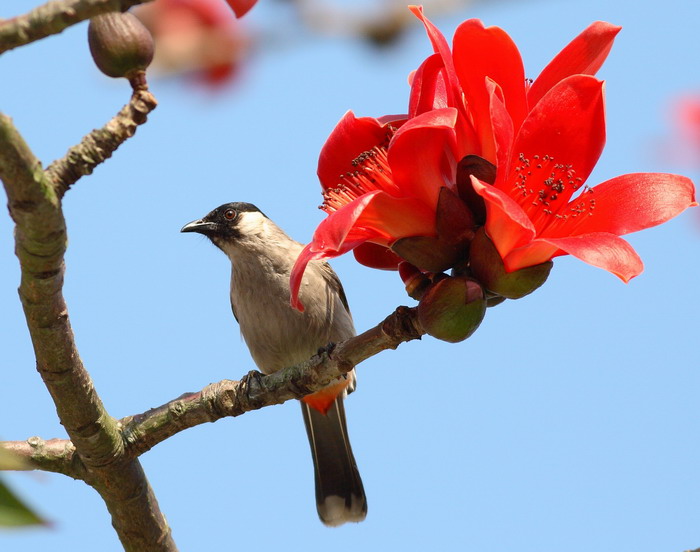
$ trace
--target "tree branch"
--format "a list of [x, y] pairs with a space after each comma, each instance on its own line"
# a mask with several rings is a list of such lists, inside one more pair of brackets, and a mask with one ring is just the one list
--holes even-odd
[[[246, 412], [296, 399], [319, 390], [335, 379], [345, 374], [362, 361], [386, 349], [395, 349], [403, 342], [421, 338], [424, 333], [417, 320], [415, 308], [400, 307], [380, 324], [334, 347], [329, 351], [322, 351], [307, 361], [266, 376], [256, 371], [251, 372], [238, 381], [225, 380], [211, 384], [197, 393], [188, 393], [142, 414], [126, 417], [117, 422], [125, 445], [125, 456], [135, 458], [181, 431], [208, 422], [214, 422], [226, 416], [238, 416]], [[25, 442], [3, 442], [0, 446], [16, 452], [31, 462], [36, 469], [62, 473], [81, 480], [84, 469], [73, 454], [74, 448], [69, 441], [57, 439], [45, 441], [33, 436]]]
[[109, 158], [118, 147], [135, 134], [137, 127], [147, 121], [147, 115], [157, 106], [157, 102], [153, 95], [146, 89], [135, 89], [129, 102], [103, 128], [94, 130], [84, 137], [81, 143], [69, 149], [66, 155], [62, 158], [53, 162], [46, 170], [47, 177], [52, 183], [59, 198], [81, 177], [92, 173], [95, 167]]
[[227, 416], [238, 416], [249, 411], [303, 397], [319, 390], [335, 379], [345, 374], [362, 361], [386, 349], [394, 349], [403, 342], [419, 338], [425, 333], [417, 321], [415, 308], [399, 307], [396, 311], [375, 327], [334, 347], [330, 352], [324, 351], [307, 361], [266, 376], [255, 371], [251, 372], [238, 381], [224, 380], [210, 385], [196, 393], [189, 393], [142, 414], [123, 418], [120, 423], [128, 455], [138, 456], [180, 431], [207, 422], [213, 422]]
[[26, 14], [5, 20], [0, 20], [0, 54], [16, 47], [28, 44], [54, 34], [60, 33], [67, 28], [82, 21], [103, 13], [117, 11], [124, 11], [133, 6], [151, 1], [153, 0], [54, 0], [33, 9]]
[[75, 448], [71, 441], [64, 439], [53, 439], [46, 441], [38, 437], [32, 437], [24, 441], [14, 441], [0, 442], [0, 447], [16, 455], [27, 462], [22, 464], [25, 466], [16, 469], [25, 470], [37, 469], [66, 475], [75, 479], [85, 479], [85, 467], [75, 453]]
[[0, 113], [0, 173], [7, 195], [10, 214], [15, 223], [15, 251], [21, 265], [21, 282], [19, 291], [35, 353], [38, 370], [55, 403], [58, 415], [86, 469], [84, 480], [99, 492], [112, 516], [113, 524], [125, 550], [171, 551], [176, 549], [167, 524], [138, 460], [127, 458], [124, 453], [124, 445], [116, 422], [106, 411], [78, 354], [62, 291], [66, 242], [66, 228], [59, 198], [41, 166], [8, 117]]

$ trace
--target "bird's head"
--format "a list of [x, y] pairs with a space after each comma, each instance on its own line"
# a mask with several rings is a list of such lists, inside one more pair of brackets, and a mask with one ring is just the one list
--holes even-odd
[[246, 237], [250, 237], [260, 232], [267, 218], [255, 205], [243, 202], [234, 202], [221, 205], [202, 218], [191, 222], [182, 227], [181, 232], [196, 232], [204, 235], [220, 248], [225, 250], [227, 244], [232, 244], [241, 240]]

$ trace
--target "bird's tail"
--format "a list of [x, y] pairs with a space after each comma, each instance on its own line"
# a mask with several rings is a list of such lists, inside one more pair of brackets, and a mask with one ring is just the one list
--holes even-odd
[[365, 519], [367, 511], [367, 504], [363, 486], [348, 437], [343, 400], [342, 392], [324, 414], [301, 401], [302, 410], [314, 464], [317, 511], [322, 522], [328, 526], [337, 526], [347, 522], [358, 522]]

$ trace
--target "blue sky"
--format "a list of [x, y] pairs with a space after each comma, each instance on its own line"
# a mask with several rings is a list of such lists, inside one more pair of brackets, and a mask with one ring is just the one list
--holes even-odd
[[[697, 396], [699, 387], [697, 274], [700, 249], [700, 214], [696, 209], [660, 227], [628, 237], [647, 265], [644, 273], [629, 284], [572, 258], [558, 258], [547, 284], [530, 297], [489, 310], [481, 327], [470, 340], [452, 346], [428, 337], [374, 357], [358, 367], [358, 390], [347, 402], [350, 435], [368, 496], [369, 514], [364, 523], [328, 530], [315, 517], [311, 461], [298, 405], [290, 403], [187, 430], [142, 456], [143, 464], [181, 550], [244, 549], [333, 550], [451, 550], [541, 552], [679, 551], [700, 547]], [[202, 237], [178, 233], [181, 226], [226, 201], [254, 202], [299, 241], [307, 242], [322, 216], [316, 170], [318, 151], [344, 111], [374, 116], [405, 111], [408, 95], [406, 77], [430, 52], [428, 40], [418, 24], [394, 47], [382, 52], [354, 40], [290, 33], [274, 47], [258, 49], [238, 85], [216, 96], [177, 82], [153, 81], [152, 88], [160, 103], [149, 122], [107, 162], [72, 188], [63, 201], [69, 230], [65, 292], [80, 352], [111, 415], [118, 417], [139, 413], [220, 379], [236, 379], [254, 368], [228, 305], [229, 261]], [[658, 142], [669, 135], [668, 104], [675, 94], [700, 89], [700, 5], [693, 1], [636, 2], [538, 0], [477, 3], [433, 20], [449, 38], [459, 22], [472, 16], [506, 29], [519, 45], [530, 78], [591, 21], [600, 19], [624, 26], [600, 75], [607, 81], [608, 144], [589, 185], [632, 171], [680, 172], [697, 179], [697, 169], [675, 166], [657, 152]], [[0, 56], [0, 110], [9, 115], [46, 165], [91, 130], [105, 123], [129, 99], [128, 85], [102, 77], [90, 60], [84, 23], [57, 36]], [[64, 437], [51, 402], [34, 368], [32, 350], [17, 294], [19, 276], [9, 216], [0, 216], [0, 436], [11, 439]], [[57, 474], [4, 474], [6, 480], [55, 524], [52, 529], [0, 533], [0, 548], [20, 552], [41, 549], [118, 551], [120, 546], [100, 497], [87, 486]], [[413, 305], [396, 274], [361, 268], [349, 255], [332, 262], [346, 287], [358, 332], [375, 325], [400, 304]], [[249, 16], [249, 24], [260, 29], [287, 25], [278, 4], [263, 0]], [[14, 16], [33, 6], [30, 0], [4, 0], [0, 17]]]

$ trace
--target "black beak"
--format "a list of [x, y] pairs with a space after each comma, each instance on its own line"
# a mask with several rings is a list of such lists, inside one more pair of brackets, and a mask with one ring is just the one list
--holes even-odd
[[195, 232], [209, 236], [217, 231], [218, 225], [214, 222], [205, 221], [201, 219], [190, 222], [181, 228], [181, 232]]

